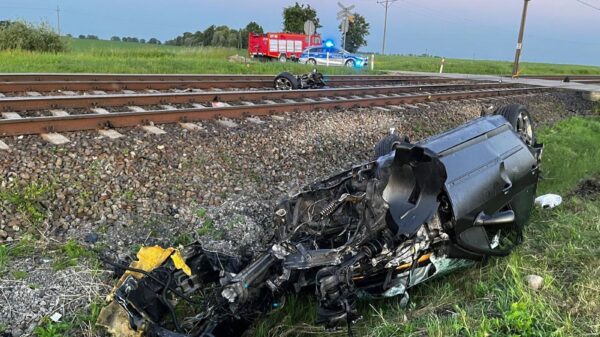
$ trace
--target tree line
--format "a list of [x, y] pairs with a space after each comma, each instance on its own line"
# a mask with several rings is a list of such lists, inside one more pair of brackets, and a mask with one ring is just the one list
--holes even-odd
[[[186, 32], [164, 43], [168, 45], [185, 46], [213, 46], [239, 48], [244, 49], [248, 47], [248, 33], [251, 32], [260, 34], [264, 34], [263, 28], [257, 23], [252, 21], [244, 28], [238, 29], [234, 29], [224, 25], [219, 26], [211, 25], [203, 31], [190, 32]], [[283, 8], [283, 31], [291, 33], [304, 33], [304, 23], [308, 20], [313, 21], [317, 30], [322, 27], [316, 9], [308, 5], [296, 3], [292, 6]], [[369, 24], [363, 16], [357, 13], [353, 13], [353, 18], [349, 24], [349, 28], [346, 37], [346, 42], [345, 49], [351, 52], [355, 52], [361, 47], [366, 45], [366, 38], [369, 34]]]
[[219, 26], [211, 25], [203, 31], [190, 32], [186, 32], [179, 36], [165, 42], [166, 45], [187, 46], [213, 46], [239, 48], [247, 48], [248, 44], [248, 33], [251, 32], [261, 34], [265, 33], [262, 27], [255, 22], [249, 22], [244, 28], [238, 29], [234, 29], [224, 25]]
[[[163, 43], [159, 40], [155, 38], [151, 38], [147, 40], [142, 38], [130, 37], [125, 37], [113, 36], [109, 39], [112, 41], [122, 42], [126, 42], [143, 43], [159, 45]], [[82, 34], [78, 36], [78, 39], [80, 39], [99, 40], [99, 37], [95, 35], [84, 35]], [[69, 37], [73, 37], [70, 33], [65, 36]]]

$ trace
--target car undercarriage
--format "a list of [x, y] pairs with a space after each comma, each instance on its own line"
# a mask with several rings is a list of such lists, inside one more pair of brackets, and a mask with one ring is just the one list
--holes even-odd
[[536, 190], [543, 146], [535, 141], [531, 119], [523, 106], [511, 105], [497, 110], [495, 115], [482, 117], [439, 135], [414, 143], [392, 133], [377, 145], [375, 159], [355, 166], [324, 180], [315, 182], [281, 198], [273, 210], [274, 237], [263, 250], [248, 257], [209, 249], [198, 242], [179, 248], [144, 247], [138, 252], [137, 260], [129, 265], [105, 259], [108, 264], [123, 271], [97, 321], [115, 336], [212, 337], [246, 335], [255, 321], [270, 311], [284, 308], [286, 295], [307, 291], [315, 293], [317, 304], [315, 322], [329, 329], [345, 328], [352, 335], [352, 324], [360, 319], [356, 301], [384, 297], [399, 296], [402, 304], [408, 302], [410, 288], [430, 279], [496, 256], [506, 256], [521, 242], [523, 229], [529, 218]]
[[288, 72], [282, 72], [276, 76], [273, 83], [274, 89], [279, 90], [286, 90], [309, 89], [318, 89], [322, 88], [326, 86], [326, 82], [322, 73], [319, 72], [315, 69], [309, 73], [298, 75], [294, 75]]

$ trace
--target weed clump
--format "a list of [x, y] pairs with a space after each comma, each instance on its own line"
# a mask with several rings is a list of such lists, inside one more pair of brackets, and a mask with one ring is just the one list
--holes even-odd
[[20, 50], [46, 52], [61, 52], [67, 49], [66, 43], [46, 24], [42, 24], [37, 26], [24, 22], [18, 21], [14, 22], [6, 21], [0, 22], [0, 50]]

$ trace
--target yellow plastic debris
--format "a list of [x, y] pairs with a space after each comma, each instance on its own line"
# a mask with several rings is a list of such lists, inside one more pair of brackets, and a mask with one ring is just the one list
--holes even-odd
[[170, 256], [176, 268], [182, 270], [186, 275], [191, 277], [191, 271], [190, 267], [186, 264], [181, 254], [178, 250], [175, 250], [173, 254], [171, 255]]
[[[119, 280], [113, 290], [108, 296], [107, 299], [110, 303], [102, 309], [98, 318], [96, 324], [105, 327], [112, 336], [125, 337], [141, 337], [143, 333], [132, 330], [129, 325], [129, 321], [127, 313], [120, 305], [113, 301], [114, 297], [114, 293], [130, 275], [138, 279], [143, 278], [143, 274], [131, 271], [126, 271]], [[171, 247], [165, 249], [159, 246], [152, 246], [148, 247], [143, 247], [138, 251], [137, 256], [138, 260], [131, 263], [130, 267], [148, 272], [153, 270], [161, 265], [169, 258], [171, 258], [176, 268], [183, 271], [186, 275], [191, 276], [191, 269], [185, 262], [179, 250]]]
[[[177, 249], [170, 247], [165, 249], [159, 246], [153, 246], [149, 247], [143, 247], [138, 251], [137, 256], [138, 260], [132, 263], [131, 262], [131, 267], [143, 270], [148, 272], [160, 266], [170, 257], [173, 261], [176, 268], [182, 270], [186, 275], [191, 276], [191, 269], [185, 262], [181, 254]], [[139, 278], [143, 276], [138, 273], [132, 272], [131, 273], [134, 277]]]

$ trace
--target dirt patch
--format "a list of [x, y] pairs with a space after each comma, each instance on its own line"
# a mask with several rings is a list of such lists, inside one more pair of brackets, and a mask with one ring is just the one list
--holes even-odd
[[593, 201], [600, 200], [600, 176], [584, 180], [578, 183], [578, 187], [568, 195], [572, 196], [577, 196], [581, 198], [591, 200]]

